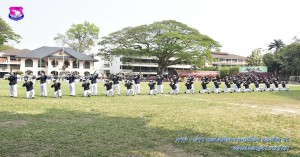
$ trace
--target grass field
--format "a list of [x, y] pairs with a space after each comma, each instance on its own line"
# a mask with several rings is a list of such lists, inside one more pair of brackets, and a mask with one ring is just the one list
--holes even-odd
[[[300, 86], [290, 86], [290, 91], [286, 92], [239, 93], [201, 94], [188, 95], [184, 94], [174, 95], [167, 94], [152, 96], [148, 95], [149, 90], [146, 83], [142, 83], [142, 95], [132, 96], [125, 96], [125, 88], [122, 84], [121, 96], [105, 97], [105, 89], [102, 83], [98, 83], [98, 96], [87, 98], [81, 97], [83, 91], [79, 84], [76, 85], [76, 97], [70, 97], [67, 84], [63, 82], [63, 97], [59, 99], [52, 98], [53, 91], [48, 84], [48, 98], [39, 97], [39, 83], [35, 84], [36, 99], [25, 100], [25, 88], [21, 87], [21, 81], [18, 85], [18, 98], [9, 98], [8, 81], [0, 79], [0, 137], [0, 156], [156, 156], [182, 157], [187, 156], [300, 156]], [[230, 138], [250, 137], [267, 138], [273, 137], [289, 138], [289, 141], [271, 142], [189, 142], [176, 141], [177, 138], [186, 137], [192, 139], [196, 137], [211, 138], [226, 137]], [[289, 146], [289, 151], [247, 151], [233, 150], [233, 146]], [[170, 90], [169, 85], [165, 83], [165, 93]], [[200, 83], [196, 83], [195, 88], [199, 91]], [[180, 84], [181, 93], [183, 93], [184, 85]]]

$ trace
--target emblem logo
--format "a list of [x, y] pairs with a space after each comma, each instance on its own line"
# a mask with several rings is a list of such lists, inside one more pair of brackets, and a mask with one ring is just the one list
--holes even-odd
[[9, 11], [10, 9], [9, 18], [16, 21], [20, 20], [24, 18], [24, 15], [22, 11], [23, 9], [23, 7], [11, 7], [10, 6]]

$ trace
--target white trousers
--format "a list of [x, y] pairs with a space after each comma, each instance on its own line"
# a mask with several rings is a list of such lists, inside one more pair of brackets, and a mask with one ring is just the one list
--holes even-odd
[[179, 87], [178, 82], [176, 85], [175, 83], [176, 89], [175, 90], [178, 95], [179, 91]]
[[15, 85], [10, 85], [10, 96], [17, 97], [17, 84]]
[[224, 92], [227, 92], [225, 93], [229, 92], [233, 92], [235, 90], [232, 88], [227, 88], [227, 86], [224, 87]]
[[30, 99], [30, 94], [33, 99], [35, 96], [35, 92], [33, 88], [31, 91], [27, 91], [26, 94], [26, 98], [29, 99]]
[[188, 94], [189, 94], [191, 89], [188, 89], [188, 91], [187, 89], [185, 93]]
[[243, 92], [250, 92], [251, 89], [249, 88], [247, 89], [243, 89]]
[[75, 83], [74, 82], [69, 84], [70, 95], [74, 96], [75, 94]]
[[132, 91], [132, 95], [136, 95], [135, 94], [133, 89], [127, 89], [127, 96], [129, 96]]
[[158, 85], [158, 93], [162, 93], [163, 95], [163, 85]]
[[107, 90], [106, 92], [106, 96], [114, 96], [114, 90], [110, 89], [112, 90]]
[[151, 91], [150, 89], [150, 95], [154, 94], [155, 96], [157, 94], [157, 90], [156, 89], [152, 89]]
[[283, 88], [279, 88], [280, 91], [288, 91], [290, 89], [287, 87]]
[[174, 94], [175, 90], [172, 89], [170, 92], [170, 94]]
[[240, 92], [241, 90], [242, 89], [238, 88], [234, 91], [236, 92]]
[[84, 90], [84, 95], [83, 96], [85, 97], [90, 96], [91, 92], [90, 90]]
[[135, 84], [135, 93], [141, 94], [140, 93], [140, 84]]
[[40, 84], [40, 92], [41, 94], [39, 95], [43, 96], [47, 96], [47, 88], [46, 83], [42, 83], [44, 84]]
[[91, 88], [92, 92], [91, 90], [92, 94], [93, 95], [97, 95], [97, 83], [93, 83], [95, 84], [92, 84]]
[[56, 91], [54, 93], [54, 97], [57, 98], [62, 96], [62, 94], [61, 90]]
[[118, 95], [120, 95], [120, 85], [118, 84], [114, 84], [113, 91], [115, 92], [116, 89], [118, 91]]
[[208, 93], [210, 92], [210, 89], [208, 88], [206, 89], [202, 89], [201, 94]]
[[194, 89], [194, 84], [191, 85], [191, 90], [194, 95], [195, 90]]

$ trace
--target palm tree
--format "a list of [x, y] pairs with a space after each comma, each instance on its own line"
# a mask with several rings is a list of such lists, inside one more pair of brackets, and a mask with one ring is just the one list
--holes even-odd
[[285, 45], [282, 41], [281, 39], [276, 40], [275, 38], [274, 41], [275, 42], [270, 43], [268, 47], [269, 47], [268, 51], [269, 50], [275, 49], [275, 53], [279, 51], [279, 50], [285, 46]]

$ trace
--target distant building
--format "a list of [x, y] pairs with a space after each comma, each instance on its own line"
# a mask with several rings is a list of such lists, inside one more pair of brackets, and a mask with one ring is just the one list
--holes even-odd
[[3, 78], [4, 75], [10, 72], [10, 71], [15, 72], [19, 70], [20, 70], [21, 59], [16, 57], [18, 55], [23, 54], [30, 51], [31, 50], [25, 49], [20, 50], [18, 49], [10, 49], [12, 50], [8, 50], [2, 51], [0, 53], [0, 78]]
[[37, 49], [15, 56], [20, 59], [20, 71], [21, 71], [28, 75], [31, 74], [36, 75], [40, 74], [40, 71], [45, 72], [46, 75], [62, 75], [68, 72], [73, 72], [77, 73], [82, 76], [89, 75], [93, 73], [98, 69], [94, 65], [98, 60], [88, 55], [83, 54], [71, 48], [64, 48], [64, 52], [61, 47], [48, 47], [44, 46]]
[[[115, 74], [120, 72], [126, 74], [124, 75], [129, 75], [138, 74], [140, 71], [143, 75], [143, 77], [157, 75], [158, 66], [157, 59], [156, 57], [114, 57], [111, 65], [107, 63], [105, 64], [106, 69], [105, 70], [110, 72], [111, 73]], [[165, 71], [163, 75], [168, 75], [169, 72], [173, 70], [187, 70], [191, 69], [191, 65], [187, 65], [181, 64], [180, 65], [176, 65], [168, 66]]]
[[217, 61], [211, 62], [212, 66], [247, 66], [247, 57], [239, 56], [240, 55], [231, 54], [224, 52], [216, 52], [212, 53], [212, 57]]

